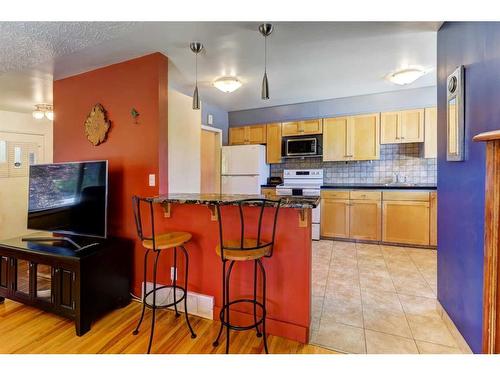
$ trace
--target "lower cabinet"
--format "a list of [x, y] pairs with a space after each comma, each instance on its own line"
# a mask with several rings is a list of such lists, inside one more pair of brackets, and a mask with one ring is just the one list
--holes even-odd
[[321, 199], [321, 236], [347, 238], [349, 237], [349, 225], [350, 221], [349, 219], [350, 213], [349, 200], [335, 199]]
[[261, 195], [263, 195], [266, 199], [275, 200], [277, 197], [276, 192], [276, 188], [261, 188]]
[[429, 202], [419, 201], [383, 201], [383, 220], [382, 241], [387, 242], [422, 245], [430, 245], [430, 217]]
[[353, 239], [381, 241], [381, 201], [361, 200], [351, 200], [349, 209], [350, 213], [349, 216], [349, 237]]

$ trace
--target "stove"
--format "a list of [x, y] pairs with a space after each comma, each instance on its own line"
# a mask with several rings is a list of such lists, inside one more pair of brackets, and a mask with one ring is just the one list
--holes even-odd
[[[304, 196], [319, 197], [321, 188], [323, 184], [323, 169], [292, 169], [283, 171], [283, 183], [276, 187], [276, 194], [280, 196]], [[320, 215], [321, 209], [319, 204], [318, 207], [312, 210], [312, 240], [320, 240]]]

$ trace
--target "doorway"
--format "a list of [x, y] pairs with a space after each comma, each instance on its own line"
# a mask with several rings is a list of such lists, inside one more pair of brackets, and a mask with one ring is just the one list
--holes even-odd
[[220, 194], [221, 190], [221, 159], [222, 137], [222, 133], [220, 129], [203, 126], [201, 132], [200, 171], [201, 169], [200, 186], [200, 192], [204, 194]]

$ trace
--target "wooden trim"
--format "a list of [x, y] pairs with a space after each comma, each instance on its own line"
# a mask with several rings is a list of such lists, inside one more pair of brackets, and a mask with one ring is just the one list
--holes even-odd
[[500, 140], [500, 130], [496, 130], [494, 131], [484, 132], [477, 135], [473, 137], [473, 141], [478, 142], [484, 142], [489, 141]]
[[311, 209], [299, 209], [299, 227], [307, 227], [309, 222], [309, 218], [311, 214]]
[[211, 219], [211, 221], [218, 221], [218, 215], [217, 210], [215, 205], [209, 205], [207, 206], [210, 211]]
[[166, 202], [168, 203], [163, 203], [162, 205], [164, 213], [164, 218], [170, 218], [171, 216], [171, 203]]

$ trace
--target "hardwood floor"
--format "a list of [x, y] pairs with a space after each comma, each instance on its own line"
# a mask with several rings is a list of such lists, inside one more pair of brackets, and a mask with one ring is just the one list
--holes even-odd
[[[133, 301], [125, 308], [112, 312], [93, 324], [91, 331], [81, 337], [76, 336], [73, 322], [9, 300], [0, 305], [0, 353], [41, 353], [54, 354], [69, 353], [73, 354], [80, 353], [92, 354], [105, 353], [115, 354], [124, 353], [146, 353], [149, 336], [151, 313], [147, 311], [140, 333], [136, 336], [131, 335], [140, 313], [141, 305]], [[219, 329], [219, 322], [196, 317], [190, 319], [198, 338], [191, 339], [183, 316], [176, 319], [173, 312], [165, 310], [158, 310], [152, 353], [177, 354], [191, 353], [198, 354], [207, 354], [224, 353], [225, 341], [217, 348], [212, 347], [212, 342]], [[268, 337], [269, 353], [278, 354], [332, 354], [336, 353], [317, 346], [307, 345], [273, 336]], [[231, 353], [246, 354], [264, 353], [262, 338], [256, 338], [255, 331], [231, 332]]]

